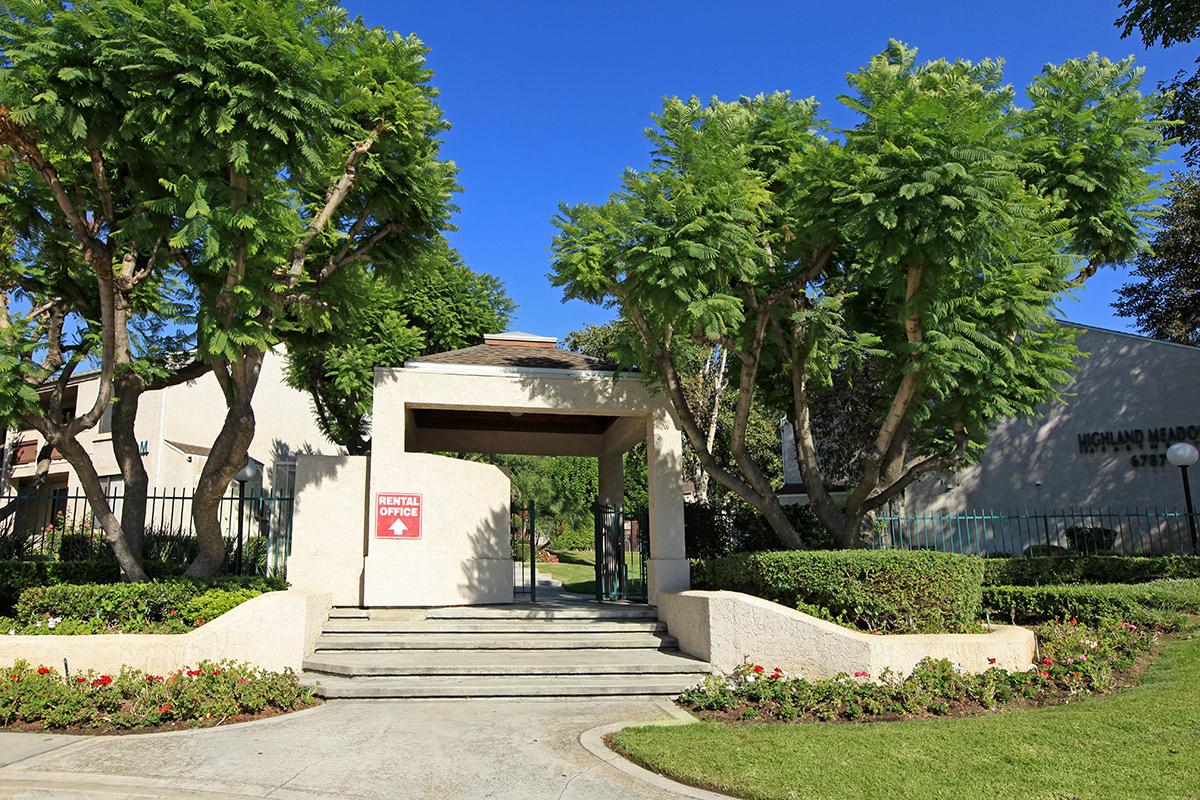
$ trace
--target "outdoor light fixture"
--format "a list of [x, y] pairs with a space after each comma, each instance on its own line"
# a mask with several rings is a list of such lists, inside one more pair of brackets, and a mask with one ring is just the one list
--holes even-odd
[[1200, 550], [1197, 546], [1197, 532], [1188, 476], [1188, 467], [1200, 460], [1200, 453], [1194, 445], [1184, 442], [1177, 442], [1168, 448], [1166, 456], [1169, 463], [1180, 468], [1184, 491], [1188, 525], [1194, 553], [1200, 555]]
[[235, 571], [238, 575], [242, 574], [242, 555], [244, 539], [244, 522], [245, 518], [244, 505], [244, 488], [246, 483], [257, 479], [260, 473], [258, 465], [253, 459], [248, 458], [244, 467], [234, 476], [238, 483], [238, 530], [237, 549], [235, 553]]

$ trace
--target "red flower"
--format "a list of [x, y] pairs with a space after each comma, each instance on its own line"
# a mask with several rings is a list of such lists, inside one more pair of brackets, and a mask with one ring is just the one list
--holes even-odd
[[1038, 673], [1040, 677], [1045, 678], [1049, 678], [1050, 676], [1051, 675], [1047, 672], [1045, 671], [1041, 671]]
[[212, 675], [217, 675], [221, 674], [221, 670], [220, 669], [216, 669], [212, 671]]
[[165, 714], [173, 709], [173, 705], [168, 703], [159, 707], [158, 712], [161, 714]]
[[11, 674], [10, 676], [10, 680], [17, 681], [21, 680], [20, 679], [20, 675], [16, 674]]
[[77, 683], [86, 683], [87, 679], [84, 677], [77, 677], [76, 682]]
[[1054, 663], [1053, 659], [1049, 658], [1050, 657], [1046, 657], [1042, 659], [1042, 663], [1045, 665], [1051, 665]]
[[1071, 626], [1077, 626], [1077, 619], [1073, 617], [1072, 617], [1069, 622]]
[[202, 674], [201, 670], [195, 669], [189, 669], [186, 674], [189, 676], [198, 676]]
[[1076, 677], [1080, 677], [1081, 673], [1078, 671], [1074, 671], [1073, 674]]
[[859, 678], [869, 677], [869, 672], [865, 671], [857, 671], [854, 673], [854, 677]]
[[111, 684], [114, 680], [109, 676], [103, 675], [98, 678], [93, 680], [91, 685], [94, 687], [98, 687], [107, 685]]
[[755, 665], [753, 669], [754, 673], [761, 673], [763, 672], [765, 668], [761, 665]]
[[171, 609], [167, 611], [167, 615], [171, 617], [177, 616], [179, 612], [175, 609]]
[[48, 667], [44, 666], [40, 666], [37, 670], [38, 675], [46, 675], [51, 671]]
[[997, 660], [997, 659], [992, 657], [988, 657], [987, 660], [988, 664], [996, 664]]

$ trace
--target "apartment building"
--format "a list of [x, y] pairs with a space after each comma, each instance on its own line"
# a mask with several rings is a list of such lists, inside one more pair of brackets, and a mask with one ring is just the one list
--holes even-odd
[[[215, 377], [210, 373], [197, 380], [142, 395], [135, 429], [153, 492], [191, 492], [209, 455], [210, 447], [221, 428], [226, 410], [225, 399]], [[297, 453], [337, 455], [342, 449], [326, 440], [317, 427], [307, 394], [287, 386], [284, 379], [284, 358], [281, 350], [266, 354], [254, 402], [256, 433], [248, 455], [261, 468], [252, 490], [290, 494]], [[0, 479], [0, 494], [13, 495], [30, 485], [37, 467], [37, 455], [46, 442], [35, 430], [9, 431], [4, 452], [6, 461]], [[107, 491], [120, 497], [124, 485], [112, 450], [111, 407], [98, 424], [78, 437], [92, 459]], [[36, 494], [45, 497], [77, 495], [82, 491], [72, 467], [54, 451], [48, 475]], [[67, 390], [65, 413], [84, 413], [93, 406], [100, 386], [97, 371], [74, 376]]]

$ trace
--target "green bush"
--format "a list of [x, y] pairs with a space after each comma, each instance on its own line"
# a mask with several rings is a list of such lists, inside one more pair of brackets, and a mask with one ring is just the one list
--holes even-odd
[[261, 577], [229, 577], [209, 579], [175, 579], [142, 583], [70, 584], [32, 587], [21, 593], [14, 614], [17, 623], [26, 626], [37, 625], [48, 620], [93, 622], [104, 628], [132, 632], [163, 623], [169, 624], [169, 630], [184, 630], [196, 624], [197, 618], [207, 621], [260, 593], [285, 588], [286, 584], [281, 579]]
[[984, 585], [997, 585], [1094, 584], [1111, 583], [1138, 583], [1167, 578], [1200, 578], [1200, 556], [1168, 556], [1146, 557], [1116, 556], [1073, 556], [1069, 557], [1041, 557], [998, 559], [986, 559], [985, 564]]
[[787, 551], [740, 554], [693, 563], [692, 586], [698, 589], [723, 589], [743, 592], [802, 609], [811, 613], [871, 631], [916, 632], [954, 632], [971, 627], [979, 619], [983, 561], [976, 557], [921, 551], [885, 551], [845, 550], [841, 551]]
[[575, 551], [585, 551], [594, 550], [595, 544], [595, 535], [592, 527], [579, 527], [579, 528], [562, 532], [555, 537], [552, 545], [554, 550]]
[[[30, 587], [66, 584], [99, 583], [115, 583], [120, 581], [120, 571], [115, 562], [107, 560], [77, 561], [49, 561], [1, 560], [0, 565], [0, 613], [7, 613], [13, 609], [21, 593]], [[186, 564], [148, 560], [143, 565], [151, 578], [177, 577], [183, 574]]]
[[983, 604], [990, 614], [1015, 623], [1030, 623], [1052, 620], [1076, 619], [1080, 622], [1094, 623], [1106, 619], [1122, 619], [1137, 624], [1170, 630], [1179, 628], [1184, 622], [1183, 614], [1200, 613], [1200, 579], [1157, 581], [1141, 584], [1110, 584], [1023, 586], [988, 586], [983, 589]]
[[133, 729], [175, 722], [197, 722], [226, 719], [237, 715], [298, 709], [313, 704], [312, 692], [301, 685], [293, 672], [273, 673], [244, 663], [203, 661], [194, 669], [184, 667], [162, 676], [125, 668], [113, 676], [90, 673], [65, 676], [45, 665], [36, 668], [22, 660], [1, 670], [5, 679], [0, 682], [0, 726], [15, 722], [42, 723], [47, 729], [73, 726]]

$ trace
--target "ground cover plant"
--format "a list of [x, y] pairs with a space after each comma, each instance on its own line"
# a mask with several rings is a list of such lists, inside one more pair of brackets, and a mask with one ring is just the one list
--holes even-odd
[[211, 725], [300, 709], [314, 704], [313, 695], [290, 670], [278, 674], [243, 663], [205, 661], [160, 675], [125, 667], [116, 674], [81, 673], [61, 674], [55, 668], [19, 661], [0, 670], [0, 728], [28, 729], [33, 728], [64, 729], [97, 732], [158, 727]]
[[609, 740], [620, 752], [647, 767], [681, 781], [757, 800], [853, 800], [884, 797], [961, 798], [1021, 797], [1034, 799], [1103, 798], [1110, 800], [1193, 797], [1200, 782], [1200, 764], [1195, 757], [1194, 732], [1200, 724], [1200, 638], [1171, 640], [1137, 686], [1117, 694], [1054, 707], [1026, 708], [962, 718], [834, 725], [731, 725], [712, 721], [683, 726], [627, 728]]
[[787, 551], [750, 553], [692, 562], [692, 587], [698, 589], [722, 589], [743, 592], [797, 608], [807, 613], [869, 631], [901, 633], [957, 632], [974, 629], [979, 618], [984, 564], [980, 558], [922, 551]]
[[63, 584], [30, 587], [22, 592], [10, 617], [0, 617], [0, 634], [178, 633], [184, 633], [206, 623], [244, 602], [265, 592], [284, 589], [287, 585], [282, 579], [262, 577], [229, 577], [214, 579], [172, 579], [148, 583], [119, 583]]
[[1038, 626], [1039, 654], [1033, 670], [1021, 673], [993, 667], [980, 674], [963, 673], [947, 660], [924, 659], [908, 677], [889, 672], [875, 677], [864, 671], [824, 680], [813, 681], [747, 662], [730, 677], [712, 676], [681, 695], [680, 704], [705, 718], [780, 721], [852, 721], [866, 719], [895, 719], [983, 712], [1016, 701], [1039, 705], [1059, 703], [1089, 695], [1107, 693], [1132, 681], [1138, 658], [1151, 652], [1159, 636], [1154, 630], [1123, 621], [1108, 620], [1093, 627], [1073, 621]]

